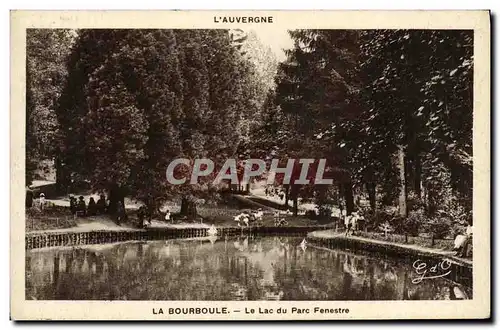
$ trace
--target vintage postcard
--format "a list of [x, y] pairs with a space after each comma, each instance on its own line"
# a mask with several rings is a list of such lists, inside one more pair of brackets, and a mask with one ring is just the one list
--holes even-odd
[[11, 319], [16, 320], [264, 320], [488, 319], [490, 312], [490, 12], [479, 11], [11, 11]]

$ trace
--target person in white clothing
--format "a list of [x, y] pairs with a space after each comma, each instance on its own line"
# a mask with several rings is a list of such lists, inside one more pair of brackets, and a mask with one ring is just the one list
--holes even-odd
[[170, 222], [171, 220], [171, 214], [169, 210], [166, 210], [165, 216], [164, 218], [166, 222]]
[[351, 230], [352, 228], [352, 224], [351, 219], [352, 215], [348, 215], [350, 216], [344, 216], [344, 222], [346, 229], [345, 237], [346, 236], [347, 236]]
[[357, 231], [358, 223], [359, 220], [364, 220], [364, 217], [360, 215], [356, 212], [352, 212], [349, 216], [346, 216], [344, 222], [347, 229], [346, 232], [346, 237], [352, 230], [352, 234], [353, 234]]
[[473, 226], [472, 228], [471, 224], [468, 224], [466, 231], [466, 238], [461, 250], [458, 255], [459, 257], [466, 258], [468, 254], [468, 248], [469, 246], [472, 242]]
[[45, 195], [44, 193], [40, 193], [39, 197], [40, 209], [43, 210], [45, 205]]
[[466, 235], [458, 235], [455, 239], [454, 245], [454, 249], [452, 249], [456, 251], [456, 256], [465, 258], [466, 256], [467, 258], [468, 248], [472, 241], [473, 227], [469, 223], [466, 229], [465, 234]]
[[351, 226], [351, 227], [353, 234], [356, 232], [358, 224], [359, 216], [357, 212], [353, 212], [351, 215], [351, 220], [350, 218]]

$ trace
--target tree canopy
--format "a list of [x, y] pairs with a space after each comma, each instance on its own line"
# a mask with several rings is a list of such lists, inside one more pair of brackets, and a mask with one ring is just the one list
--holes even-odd
[[57, 121], [60, 128], [57, 153], [60, 186], [69, 186], [76, 180], [88, 180], [94, 189], [115, 191], [120, 200], [127, 193], [145, 201], [165, 196], [191, 196], [209, 194], [211, 189], [207, 179], [197, 185], [169, 185], [165, 179], [168, 163], [177, 158], [208, 158], [216, 160], [216, 165], [221, 166], [227, 158], [236, 156], [241, 141], [248, 139], [250, 129], [260, 117], [253, 114], [260, 111], [269, 85], [269, 75], [264, 75], [256, 68], [255, 57], [247, 52], [246, 38], [238, 37], [226, 30], [79, 30], [67, 62], [67, 78], [56, 107]]
[[[385, 205], [399, 205], [402, 215], [421, 207], [430, 216], [443, 207], [466, 215], [472, 207], [473, 32], [461, 30], [289, 30], [294, 46], [286, 52], [286, 60], [278, 64], [270, 48], [262, 44], [255, 33], [239, 30], [196, 30], [112, 29], [52, 30], [27, 30], [27, 123], [26, 142], [28, 183], [38, 162], [45, 158], [55, 158], [59, 190], [64, 191], [78, 181], [87, 181], [96, 190], [109, 190], [115, 202], [128, 194], [147, 202], [165, 196], [178, 196], [186, 200], [194, 196], [208, 196], [219, 189], [210, 183], [227, 159], [261, 158], [269, 164], [276, 157], [282, 166], [290, 159], [304, 158], [327, 159], [325, 176], [334, 180], [334, 186], [284, 184], [279, 176], [277, 183], [287, 190], [287, 199], [312, 198], [320, 204], [339, 194], [349, 213], [356, 208], [355, 195], [367, 194], [373, 210]], [[171, 185], [165, 179], [167, 166], [176, 158], [187, 158], [193, 163], [196, 158], [209, 158], [214, 161], [216, 169], [213, 175], [199, 180], [197, 185]], [[189, 175], [190, 168], [181, 168], [175, 175]], [[295, 163], [293, 177], [299, 177], [301, 167]], [[318, 167], [317, 160], [312, 166], [310, 177]]]
[[[454, 200], [462, 207], [471, 210], [472, 164], [472, 98], [473, 38], [472, 31], [434, 30], [298, 30], [289, 32], [296, 45], [289, 51], [287, 60], [280, 64], [275, 95], [270, 95], [266, 103], [268, 115], [263, 129], [268, 131], [269, 140], [282, 144], [277, 148], [284, 154], [296, 154], [313, 158], [327, 158], [332, 174], [341, 185], [347, 207], [352, 210], [351, 184], [362, 191], [366, 188], [375, 209], [375, 190], [384, 194], [379, 203], [391, 204], [402, 189], [405, 197], [423, 201], [431, 214], [445, 200]], [[399, 150], [404, 153], [401, 164], [396, 156]], [[273, 140], [272, 136], [283, 137]]]

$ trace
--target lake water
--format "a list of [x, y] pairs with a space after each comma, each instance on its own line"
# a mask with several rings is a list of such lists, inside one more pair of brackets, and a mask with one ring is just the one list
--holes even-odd
[[470, 299], [471, 290], [444, 278], [426, 279], [417, 284], [412, 282], [417, 276], [411, 262], [338, 250], [329, 250], [301, 244], [303, 238], [281, 237], [240, 237], [214, 240], [202, 239], [134, 242], [62, 248], [52, 248], [27, 251], [26, 260], [26, 299], [51, 300], [404, 300], [454, 299], [465, 296]]

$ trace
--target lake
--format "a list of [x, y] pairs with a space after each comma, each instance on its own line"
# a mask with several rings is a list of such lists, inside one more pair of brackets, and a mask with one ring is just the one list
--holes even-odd
[[329, 250], [302, 243], [303, 238], [291, 237], [245, 237], [181, 239], [157, 241], [129, 242], [71, 247], [37, 249], [26, 251], [26, 299], [49, 300], [442, 300], [464, 298], [471, 298], [471, 289], [441, 277], [413, 283], [417, 276], [412, 261], [339, 250]]

